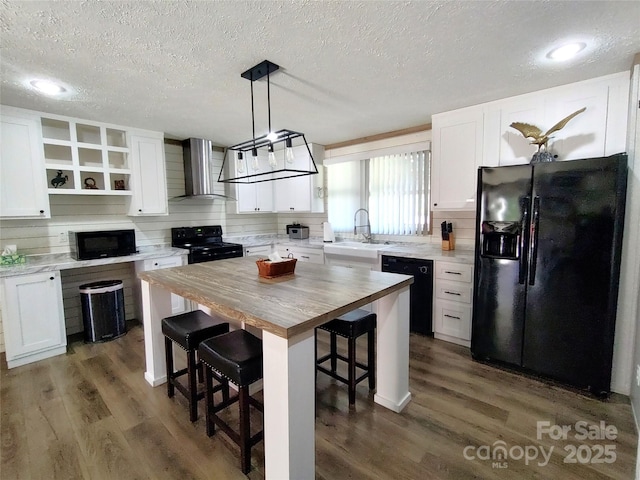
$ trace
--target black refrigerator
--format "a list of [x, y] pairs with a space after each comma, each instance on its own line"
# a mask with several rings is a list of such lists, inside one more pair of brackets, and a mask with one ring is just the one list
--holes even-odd
[[608, 395], [610, 385], [627, 178], [627, 155], [619, 154], [608, 157], [513, 166], [479, 168], [478, 175], [474, 286], [471, 351], [474, 359], [503, 363], [600, 395]]

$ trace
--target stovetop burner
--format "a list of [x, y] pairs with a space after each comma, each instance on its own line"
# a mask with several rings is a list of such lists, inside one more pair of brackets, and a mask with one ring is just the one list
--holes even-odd
[[215, 226], [181, 227], [171, 229], [172, 235], [172, 247], [189, 249], [188, 263], [200, 263], [200, 262], [239, 257], [243, 256], [243, 249], [242, 245], [222, 241], [222, 228], [219, 224]]

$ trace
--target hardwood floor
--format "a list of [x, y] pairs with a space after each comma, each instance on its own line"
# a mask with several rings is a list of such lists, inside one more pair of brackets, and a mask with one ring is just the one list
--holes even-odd
[[[632, 479], [634, 474], [637, 439], [628, 398], [614, 394], [607, 402], [472, 361], [467, 349], [430, 338], [411, 336], [410, 388], [413, 400], [400, 415], [374, 404], [366, 382], [359, 383], [355, 408], [349, 408], [346, 387], [319, 372], [317, 380], [316, 479], [507, 479], [520, 478], [553, 479]], [[144, 380], [144, 346], [142, 328], [137, 324], [122, 338], [103, 344], [86, 345], [79, 341], [70, 342], [68, 354], [7, 371], [4, 360], [1, 374], [1, 479], [165, 479], [246, 479], [239, 469], [239, 451], [221, 432], [208, 439], [202, 417], [194, 424], [189, 423], [186, 399], [179, 395], [169, 400], [164, 387], [151, 388]], [[576, 440], [578, 420], [594, 426], [602, 422], [617, 429], [616, 439]], [[547, 432], [537, 437], [537, 421], [548, 421], [550, 426], [571, 426], [566, 439], [553, 440]], [[254, 448], [250, 479], [264, 478], [264, 451], [262, 442]], [[502, 461], [482, 459], [500, 451], [497, 446], [505, 446], [507, 454]], [[545, 454], [552, 450], [547, 464], [541, 455], [541, 448]], [[615, 455], [613, 463], [596, 463], [609, 458]], [[519, 458], [525, 451], [536, 459]]]

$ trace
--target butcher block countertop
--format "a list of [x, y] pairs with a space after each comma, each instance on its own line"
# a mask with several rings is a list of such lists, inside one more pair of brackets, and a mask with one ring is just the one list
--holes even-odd
[[338, 316], [410, 285], [414, 281], [411, 276], [348, 268], [297, 262], [294, 274], [270, 279], [259, 277], [255, 258], [243, 257], [143, 272], [137, 274], [140, 279], [164, 288], [176, 294], [201, 304], [230, 319], [241, 321], [284, 338], [289, 338], [327, 322]]

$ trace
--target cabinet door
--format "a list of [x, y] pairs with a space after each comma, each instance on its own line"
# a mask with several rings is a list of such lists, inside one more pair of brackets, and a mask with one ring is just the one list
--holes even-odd
[[[273, 187], [274, 182], [269, 181], [247, 184], [237, 183], [237, 213], [243, 213], [273, 212], [274, 208]], [[266, 172], [271, 171], [268, 163], [268, 159], [266, 155], [258, 155], [258, 160], [257, 169], [253, 164], [251, 155], [245, 155], [246, 169], [247, 174]], [[243, 174], [235, 172], [238, 176]]]
[[604, 156], [607, 131], [607, 113], [609, 86], [603, 82], [591, 85], [577, 85], [570, 89], [564, 89], [547, 96], [546, 101], [546, 116], [544, 126], [548, 129], [570, 114], [586, 106], [585, 111], [569, 121], [567, 125], [558, 132], [556, 132], [548, 143], [549, 150], [554, 154], [558, 155], [558, 160], [569, 160]]
[[134, 187], [128, 215], [137, 216], [155, 216], [168, 214], [167, 192], [163, 138], [135, 135], [131, 135], [130, 141], [131, 147], [133, 182]]
[[3, 324], [5, 332], [5, 343], [7, 359], [11, 366], [12, 361], [27, 356], [48, 350], [66, 347], [66, 341], [61, 282], [59, 272], [45, 272], [4, 278], [4, 307]]
[[1, 147], [0, 160], [0, 217], [7, 218], [50, 218], [50, 211], [45, 167], [41, 139], [41, 129], [38, 118], [30, 118], [3, 114], [1, 118], [0, 143]]
[[431, 187], [432, 191], [432, 206], [433, 210], [452, 209], [475, 209], [475, 204], [477, 173], [477, 166], [482, 165], [483, 141], [483, 110], [479, 107], [475, 107], [458, 111], [433, 116], [433, 167]]
[[[277, 181], [274, 186], [275, 208], [278, 212], [303, 212], [311, 211], [311, 206], [313, 179], [313, 175], [305, 175]], [[294, 157], [294, 164], [286, 167], [298, 170], [310, 170], [312, 166], [309, 153], [305, 145], [293, 147]]]
[[530, 139], [526, 138], [518, 131], [510, 126], [512, 122], [520, 122], [542, 127], [545, 121], [544, 116], [544, 103], [541, 97], [520, 99], [507, 102], [501, 105], [500, 112], [500, 126], [499, 135], [500, 141], [499, 162], [499, 166], [527, 164], [530, 163], [532, 156], [537, 150], [537, 145], [530, 145]]

